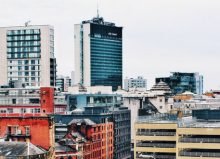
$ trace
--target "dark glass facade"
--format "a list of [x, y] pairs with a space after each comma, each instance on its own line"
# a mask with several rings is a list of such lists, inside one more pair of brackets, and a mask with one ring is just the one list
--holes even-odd
[[91, 86], [101, 85], [108, 86], [112, 86], [113, 90], [117, 90], [120, 87], [122, 87], [122, 27], [111, 26], [99, 24], [95, 24], [91, 23], [90, 28], [90, 44], [91, 50], [90, 54], [91, 62]]
[[196, 78], [196, 74], [194, 73], [188, 73], [174, 72], [170, 77], [166, 77], [156, 78], [156, 81], [154, 82], [159, 83], [161, 81], [162, 81], [168, 84], [170, 87], [173, 94], [180, 94], [186, 92], [184, 91], [189, 91], [193, 93], [197, 93], [197, 88], [196, 90], [197, 84], [196, 86], [197, 81]]

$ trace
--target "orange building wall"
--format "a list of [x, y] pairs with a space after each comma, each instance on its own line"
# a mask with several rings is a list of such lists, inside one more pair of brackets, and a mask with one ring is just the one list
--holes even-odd
[[52, 87], [41, 87], [40, 90], [40, 97], [41, 109], [41, 113], [49, 114], [53, 114], [54, 112], [54, 88]]
[[194, 97], [190, 95], [184, 95], [180, 94], [182, 95], [177, 95], [173, 97], [175, 100], [179, 100], [183, 101], [190, 100]]
[[53, 123], [51, 119], [47, 117], [0, 117], [0, 137], [4, 137], [6, 135], [7, 131], [7, 126], [18, 126], [18, 129], [20, 129], [23, 135], [24, 133], [25, 135], [25, 126], [30, 126], [30, 138], [28, 137], [23, 137], [25, 138], [20, 137], [16, 138], [17, 137], [13, 137], [12, 140], [19, 141], [26, 141], [30, 140], [31, 143], [35, 145], [39, 146], [47, 150], [54, 145], [54, 141], [50, 141], [54, 139], [55, 138], [50, 136], [50, 135], [54, 136], [54, 127]]
[[[113, 124], [112, 122], [108, 122], [106, 123], [98, 124], [91, 126], [85, 124], [85, 123], [80, 125], [80, 126], [75, 123], [71, 124], [68, 129], [69, 129], [70, 134], [72, 132], [80, 132], [87, 140], [88, 141], [83, 144], [83, 159], [106, 159], [106, 156], [108, 156], [108, 159], [113, 159], [113, 145], [114, 135]], [[108, 134], [108, 136], [105, 135]]]
[[[113, 159], [113, 134], [114, 136], [113, 123], [111, 122], [107, 122], [109, 123], [98, 124], [87, 130], [87, 136], [92, 139], [92, 142], [87, 142], [84, 146], [83, 158], [88, 159], [106, 159], [106, 154], [108, 157], [108, 159]], [[106, 132], [109, 135], [107, 136], [106, 137]]]

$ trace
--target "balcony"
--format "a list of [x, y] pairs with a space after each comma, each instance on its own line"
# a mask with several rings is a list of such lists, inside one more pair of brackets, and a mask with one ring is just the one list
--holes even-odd
[[15, 138], [29, 138], [32, 136], [29, 134], [15, 133], [7, 133], [7, 135], [10, 139], [10, 137]]
[[180, 137], [179, 142], [188, 143], [220, 143], [220, 138], [195, 138], [183, 137], [185, 138], [181, 138]]
[[176, 132], [161, 132], [157, 131], [153, 132], [152, 131], [150, 132], [151, 131], [147, 131], [145, 132], [137, 132], [136, 135], [141, 136], [175, 136], [176, 134]]
[[174, 143], [157, 143], [151, 142], [153, 143], [138, 143], [137, 142], [136, 147], [151, 147], [166, 148], [175, 148], [176, 146], [176, 144]]
[[175, 153], [171, 154], [173, 153], [141, 153], [137, 154], [137, 155], [136, 159], [144, 159], [142, 158], [147, 159], [176, 159], [176, 154]]
[[220, 152], [218, 150], [212, 151], [210, 149], [210, 152], [206, 151], [207, 152], [201, 151], [196, 151], [198, 152], [194, 151], [181, 151], [179, 154], [179, 156], [195, 157], [201, 157], [199, 158], [204, 157], [217, 158], [219, 159], [220, 157]]

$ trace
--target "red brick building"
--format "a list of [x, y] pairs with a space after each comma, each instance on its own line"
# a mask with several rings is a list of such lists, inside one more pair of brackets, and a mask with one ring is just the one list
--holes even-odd
[[54, 125], [53, 118], [49, 117], [0, 117], [0, 137], [6, 139], [6, 141], [15, 141], [28, 142], [28, 141], [37, 146], [39, 146], [48, 151], [52, 148], [54, 147]]
[[[71, 149], [76, 153], [71, 156], [74, 157], [80, 156], [84, 159], [106, 159], [106, 154], [108, 157], [108, 159], [112, 159], [113, 157], [113, 123], [109, 122], [101, 124], [97, 124], [92, 121], [88, 119], [73, 119], [68, 125], [68, 132], [64, 138], [60, 142], [59, 140], [59, 145], [66, 146], [66, 151], [68, 148], [68, 151]], [[57, 151], [61, 149], [56, 149], [56, 159], [61, 159], [61, 154], [62, 153]], [[63, 156], [68, 156], [71, 152], [66, 152], [66, 155], [64, 152]]]

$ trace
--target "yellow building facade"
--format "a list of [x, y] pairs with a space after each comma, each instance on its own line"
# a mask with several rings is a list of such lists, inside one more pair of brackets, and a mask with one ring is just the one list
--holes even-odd
[[141, 120], [136, 121], [135, 126], [134, 152], [134, 159], [144, 159], [142, 158], [150, 159], [220, 159], [220, 122], [216, 121], [197, 121], [190, 117], [184, 118], [180, 120], [179, 119], [173, 120], [157, 117], [153, 119], [146, 118], [145, 120], [142, 116]]

